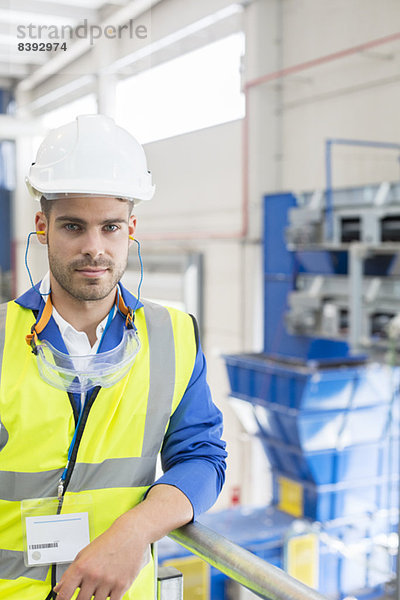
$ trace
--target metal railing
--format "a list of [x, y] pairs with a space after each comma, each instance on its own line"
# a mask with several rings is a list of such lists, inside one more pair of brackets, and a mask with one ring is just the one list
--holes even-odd
[[169, 537], [232, 579], [262, 598], [270, 600], [326, 600], [326, 598], [313, 589], [303, 584], [287, 574], [282, 570], [270, 564], [203, 525], [196, 522], [184, 526], [171, 532]]

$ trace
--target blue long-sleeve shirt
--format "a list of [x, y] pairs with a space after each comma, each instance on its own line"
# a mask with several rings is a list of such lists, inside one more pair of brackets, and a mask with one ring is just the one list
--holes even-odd
[[[206, 379], [206, 361], [199, 342], [193, 371], [182, 400], [171, 417], [161, 450], [161, 461], [164, 473], [153, 485], [166, 484], [175, 486], [185, 494], [193, 506], [194, 518], [212, 506], [219, 494], [225, 479], [225, 443], [221, 440], [222, 428], [222, 415], [213, 402]], [[117, 312], [101, 341], [99, 352], [106, 351], [118, 344], [123, 334], [125, 317]], [[34, 289], [30, 289], [15, 301], [20, 305], [34, 311], [39, 319], [45, 304], [38, 290], [40, 283]], [[55, 321], [52, 317], [39, 337], [46, 339], [60, 351], [68, 353]], [[126, 305], [136, 310], [143, 305], [120, 284], [120, 290]], [[81, 401], [77, 396], [76, 401]]]

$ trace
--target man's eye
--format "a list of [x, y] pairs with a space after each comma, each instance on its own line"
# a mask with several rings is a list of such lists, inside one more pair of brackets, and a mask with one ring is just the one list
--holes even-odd
[[78, 231], [80, 229], [79, 225], [71, 223], [69, 223], [65, 225], [65, 229], [68, 231]]
[[117, 230], [118, 229], [117, 225], [113, 224], [110, 224], [106, 225], [104, 229], [107, 231], [108, 231], [112, 232]]

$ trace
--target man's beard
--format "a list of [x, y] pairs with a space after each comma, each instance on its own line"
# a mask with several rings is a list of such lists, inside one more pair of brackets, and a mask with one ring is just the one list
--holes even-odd
[[[127, 257], [124, 263], [116, 264], [109, 260], [103, 258], [98, 260], [82, 259], [73, 261], [68, 264], [61, 263], [54, 255], [52, 255], [49, 248], [48, 258], [51, 273], [61, 288], [77, 300], [86, 301], [95, 301], [105, 299], [115, 287], [120, 280], [126, 268], [127, 262]], [[88, 278], [85, 280], [77, 273], [77, 269], [84, 269], [85, 267], [92, 268], [102, 268], [107, 269], [107, 273], [100, 278]], [[81, 281], [76, 281], [79, 276]]]

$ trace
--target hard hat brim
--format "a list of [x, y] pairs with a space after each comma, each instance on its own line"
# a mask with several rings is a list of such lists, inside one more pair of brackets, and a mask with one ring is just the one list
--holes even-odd
[[53, 200], [65, 197], [74, 194], [79, 194], [87, 196], [99, 196], [120, 198], [133, 201], [135, 206], [142, 201], [147, 201], [153, 198], [155, 191], [155, 184], [147, 188], [146, 193], [142, 190], [138, 190], [136, 195], [131, 189], [128, 194], [124, 189], [117, 190], [114, 185], [112, 189], [103, 188], [96, 191], [94, 188], [86, 189], [81, 186], [75, 188], [67, 185], [60, 185], [55, 188], [34, 185], [30, 179], [26, 177], [25, 182], [29, 192], [35, 200], [40, 201], [42, 196], [49, 200]]

